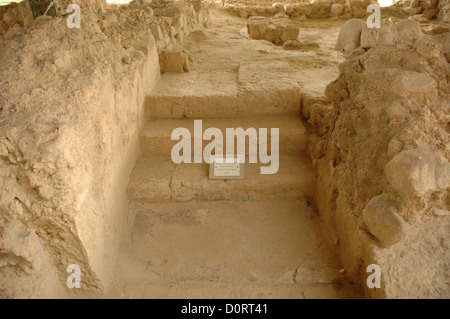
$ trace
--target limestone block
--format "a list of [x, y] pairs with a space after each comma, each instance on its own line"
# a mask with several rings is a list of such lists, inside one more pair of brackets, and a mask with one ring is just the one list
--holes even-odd
[[366, 24], [362, 29], [361, 36], [361, 40], [360, 42], [362, 47], [367, 49], [375, 47], [378, 45], [389, 44], [393, 44], [396, 38], [395, 33], [390, 26], [382, 25], [381, 28], [368, 28]]
[[334, 16], [339, 16], [343, 14], [344, 10], [344, 6], [341, 4], [333, 4], [331, 7], [331, 15]]
[[383, 198], [381, 194], [372, 198], [366, 206], [363, 211], [362, 217], [368, 231], [379, 240], [380, 244], [386, 247], [398, 242], [406, 236], [407, 225], [398, 214], [396, 209], [392, 202]]
[[415, 48], [417, 52], [421, 55], [426, 58], [430, 58], [437, 57], [439, 56], [442, 49], [442, 44], [436, 44], [422, 40], [420, 40], [415, 43]]
[[161, 70], [164, 72], [183, 72], [184, 62], [183, 52], [179, 51], [168, 50], [164, 50], [160, 52], [160, 62]]
[[401, 152], [395, 156], [386, 166], [386, 172], [387, 180], [396, 191], [400, 193], [421, 196], [428, 192], [432, 192], [439, 189], [445, 189], [450, 187], [450, 165], [447, 159], [439, 152], [428, 152], [424, 150], [416, 149], [410, 149]]
[[267, 24], [263, 22], [254, 22], [256, 23], [248, 24], [247, 27], [249, 35], [252, 39], [257, 39], [255, 40], [263, 39], [266, 32], [267, 26]]
[[270, 25], [266, 28], [266, 31], [264, 35], [264, 39], [275, 44], [280, 44], [281, 40], [281, 37], [283, 30], [280, 26]]
[[360, 42], [361, 34], [362, 30], [365, 25], [364, 21], [360, 19], [349, 19], [344, 25], [341, 29], [339, 33], [337, 41], [335, 47], [336, 50], [341, 52], [344, 54], [349, 54], [356, 48], [360, 47]]
[[298, 39], [299, 33], [299, 29], [297, 26], [293, 25], [287, 25], [283, 32], [282, 33], [281, 37], [281, 41], [284, 42], [288, 40], [294, 40]]
[[400, 42], [404, 41], [409, 42], [414, 42], [422, 36], [420, 25], [417, 21], [409, 19], [407, 20], [402, 20], [395, 24], [395, 31], [396, 29], [397, 37], [396, 42]]
[[425, 9], [422, 14], [422, 17], [430, 20], [433, 19], [436, 13], [436, 9], [434, 8], [428, 8], [430, 9]]
[[299, 29], [297, 26], [289, 24], [289, 21], [285, 18], [276, 16], [272, 18], [263, 17], [259, 16], [250, 17], [247, 25], [247, 29], [249, 36], [253, 39], [263, 39], [267, 41], [271, 42], [277, 45], [282, 45], [285, 41], [290, 40], [297, 40], [299, 33]]

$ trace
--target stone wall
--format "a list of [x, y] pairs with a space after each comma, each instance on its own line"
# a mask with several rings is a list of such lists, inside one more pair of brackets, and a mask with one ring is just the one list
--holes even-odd
[[355, 17], [364, 17], [367, 13], [366, 11], [368, 4], [377, 2], [373, 0], [354, 0], [347, 2], [343, 0], [338, 0], [336, 1], [301, 1], [286, 3], [262, 3], [252, 4], [248, 3], [242, 4], [226, 4], [225, 7], [228, 12], [245, 18], [251, 16], [272, 16], [278, 14], [284, 14], [292, 18], [302, 17], [307, 18], [318, 19], [336, 17], [348, 18]]
[[[341, 18], [343, 19], [367, 17], [369, 15], [366, 10], [368, 5], [372, 3], [377, 3], [377, 0], [355, 0], [347, 1], [343, 0], [325, 1], [320, 1], [300, 0], [268, 2], [262, 1], [249, 1], [238, 0], [234, 1], [225, 1], [224, 7], [228, 12], [245, 18], [251, 16], [264, 16], [269, 17], [278, 14], [285, 14], [291, 18], [309, 18], [313, 19], [334, 18]], [[382, 14], [402, 18], [407, 18], [408, 16], [421, 15], [416, 17], [417, 19], [422, 18], [424, 23], [438, 17], [440, 8], [448, 11], [448, 6], [445, 5], [446, 0], [442, 0], [439, 6], [439, 0], [408, 0], [406, 1], [397, 1], [393, 6], [381, 8]]]

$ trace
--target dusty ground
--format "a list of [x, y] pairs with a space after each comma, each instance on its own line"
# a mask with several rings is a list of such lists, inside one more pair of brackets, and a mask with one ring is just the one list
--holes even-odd
[[[254, 73], [254, 84], [262, 88], [279, 88], [286, 82], [290, 83], [297, 82], [304, 93], [311, 93], [324, 94], [324, 86], [338, 74], [337, 65], [344, 60], [341, 55], [334, 50], [336, 38], [343, 21], [308, 20], [294, 23], [300, 27], [299, 42], [304, 45], [303, 49], [289, 51], [262, 40], [249, 40], [246, 29], [247, 19], [245, 19], [230, 15], [220, 10], [211, 10], [211, 16], [214, 26], [211, 30], [204, 30], [192, 35], [185, 44], [185, 48], [193, 57], [192, 65], [193, 69], [204, 73], [223, 72], [236, 73], [239, 67], [246, 67]], [[315, 49], [311, 44], [318, 44], [319, 48]], [[221, 87], [221, 83], [216, 83], [217, 87]], [[229, 80], [225, 84], [230, 85]]]

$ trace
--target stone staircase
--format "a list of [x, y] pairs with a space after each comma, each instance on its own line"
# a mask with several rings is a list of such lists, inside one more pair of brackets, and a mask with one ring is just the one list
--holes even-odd
[[[140, 140], [143, 153], [132, 174], [128, 189], [130, 214], [133, 218], [131, 252], [140, 268], [130, 277], [124, 293], [128, 297], [163, 298], [337, 298], [344, 277], [338, 272], [339, 264], [336, 257], [325, 249], [317, 233], [317, 218], [309, 202], [314, 192], [315, 178], [306, 155], [307, 133], [299, 116], [301, 100], [299, 88], [274, 90], [262, 98], [260, 92], [236, 90], [233, 86], [214, 89], [212, 80], [203, 91], [192, 89], [193, 74], [168, 74], [163, 75], [146, 102], [149, 119], [142, 131]], [[279, 142], [280, 156], [278, 173], [271, 175], [260, 175], [261, 163], [251, 164], [245, 163], [245, 180], [209, 180], [209, 164], [173, 163], [170, 156], [172, 147], [179, 141], [171, 141], [172, 130], [183, 126], [193, 132], [194, 119], [202, 119], [203, 131], [210, 127], [220, 128], [224, 134], [226, 128], [268, 128], [279, 128]]]

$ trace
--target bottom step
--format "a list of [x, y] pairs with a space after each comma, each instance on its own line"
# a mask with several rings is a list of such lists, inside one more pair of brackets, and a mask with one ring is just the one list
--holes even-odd
[[209, 164], [204, 163], [200, 164], [174, 164], [170, 157], [160, 156], [144, 156], [138, 162], [132, 174], [128, 190], [128, 196], [132, 200], [147, 202], [190, 201], [227, 200], [238, 200], [294, 198], [299, 199], [312, 197], [315, 185], [315, 177], [309, 160], [296, 155], [279, 154], [279, 169], [277, 173], [272, 175], [262, 175], [259, 168], [265, 164], [250, 164], [247, 159], [244, 165], [244, 180], [209, 180]]
[[[133, 270], [134, 281], [141, 288], [135, 287], [148, 297], [153, 293], [155, 297], [174, 298], [234, 297], [307, 298], [320, 295], [325, 298], [336, 297], [336, 288], [342, 284], [344, 277], [338, 272], [339, 266], [336, 256], [325, 249], [317, 235], [317, 219], [312, 209], [303, 200], [268, 200], [264, 201], [230, 201], [145, 204], [136, 202], [130, 207], [134, 220], [132, 231], [132, 254], [141, 266], [140, 270]], [[310, 287], [307, 294], [304, 287]]]
[[[332, 284], [253, 284], [249, 283], [237, 284], [205, 282], [197, 283], [184, 283], [165, 285], [136, 281], [127, 283], [123, 289], [119, 292], [112, 292], [108, 298], [128, 298], [137, 299], [141, 298], [150, 299], [335, 299], [347, 296], [345, 290], [354, 288], [347, 282]], [[240, 303], [234, 301], [229, 304]], [[222, 313], [226, 310], [222, 308]]]

